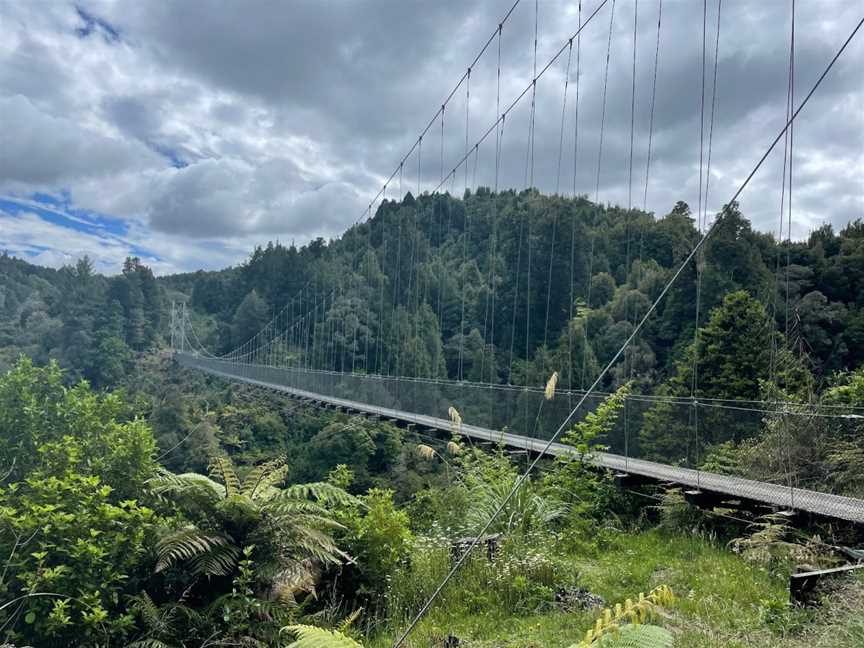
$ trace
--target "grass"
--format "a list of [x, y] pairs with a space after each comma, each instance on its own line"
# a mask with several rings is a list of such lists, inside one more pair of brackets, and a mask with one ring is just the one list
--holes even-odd
[[[819, 609], [801, 610], [788, 605], [788, 579], [750, 565], [720, 543], [701, 538], [654, 531], [616, 535], [597, 546], [568, 542], [568, 538], [555, 538], [555, 580], [571, 581], [603, 597], [609, 605], [666, 583], [678, 594], [678, 604], [659, 621], [676, 635], [676, 645], [685, 648], [864, 648], [864, 579], [844, 580]], [[501, 604], [512, 599], [513, 582], [500, 583], [491, 579], [507, 556], [490, 565], [483, 559], [473, 560], [405, 643], [413, 648], [441, 646], [449, 634], [459, 638], [464, 648], [566, 648], [577, 642], [596, 617], [596, 611], [565, 612], [542, 600], [548, 564], [539, 577], [535, 592], [528, 592], [527, 606]], [[390, 647], [397, 633], [393, 628], [368, 639], [367, 645], [374, 648]], [[408, 616], [395, 626], [405, 628]]]

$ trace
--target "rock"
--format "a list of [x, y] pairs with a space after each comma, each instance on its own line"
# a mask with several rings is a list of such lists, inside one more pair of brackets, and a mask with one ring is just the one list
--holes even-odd
[[586, 589], [578, 587], [570, 587], [558, 589], [555, 594], [555, 602], [558, 607], [564, 610], [586, 610], [600, 608], [604, 607], [605, 603], [603, 598], [590, 592]]

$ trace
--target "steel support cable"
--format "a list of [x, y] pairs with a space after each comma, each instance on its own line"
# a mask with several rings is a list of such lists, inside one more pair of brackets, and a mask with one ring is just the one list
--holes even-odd
[[[420, 621], [453, 576], [461, 567], [465, 560], [523, 484], [544, 455], [546, 454], [587, 398], [591, 395], [656, 309], [681, 274], [710, 237], [716, 227], [716, 220], [709, 227], [687, 256], [681, 263], [638, 324], [597, 377], [589, 388], [543, 447], [524, 473], [520, 475], [513, 487], [484, 526], [471, 542], [415, 616], [407, 628], [393, 644], [393, 648], [399, 648]], [[862, 18], [835, 54], [791, 117], [768, 147], [726, 205], [736, 201], [766, 160], [777, 144], [811, 98], [864, 23]]]
[[215, 359], [217, 357], [208, 351], [201, 342], [194, 328], [188, 315], [188, 311], [184, 309], [182, 313], [182, 327], [188, 325], [190, 331], [191, 331], [197, 345], [196, 350], [197, 350], [204, 355]]
[[[649, 129], [648, 146], [646, 158], [646, 164], [645, 181], [643, 199], [643, 211], [647, 212], [647, 202], [650, 172], [653, 140], [654, 120], [656, 100], [656, 92], [659, 61], [660, 42], [661, 38], [662, 10], [662, 0], [659, 0], [658, 10], [657, 28], [653, 74], [650, 115], [649, 122]], [[642, 248], [642, 241], [640, 238], [640, 255]]]
[[712, 157], [713, 139], [713, 135], [715, 120], [715, 113], [717, 105], [717, 82], [719, 62], [719, 50], [722, 4], [722, 0], [718, 0], [717, 9], [717, 16], [715, 40], [713, 67], [713, 75], [711, 101], [711, 108], [709, 120], [708, 146], [707, 155], [705, 185], [705, 197], [703, 207], [703, 213], [704, 221], [707, 225], [708, 219], [708, 206]]
[[[421, 204], [420, 199], [421, 187], [422, 143], [422, 136], [418, 147], [417, 166], [417, 196], [415, 201], [414, 224], [414, 248], [416, 252], [416, 264], [412, 256], [412, 267], [416, 272], [415, 291], [414, 332], [415, 342], [419, 337], [419, 327], [421, 300], [420, 293], [421, 267], [420, 230]], [[414, 371], [415, 376], [419, 376], [419, 356], [415, 354]]]
[[707, 47], [706, 43], [707, 29], [707, 4], [708, 0], [703, 0], [702, 49], [701, 82], [700, 115], [699, 161], [698, 209], [697, 214], [700, 234], [704, 226], [702, 215], [703, 166], [704, 119], [706, 62], [706, 51]]
[[519, 234], [517, 250], [517, 264], [516, 269], [514, 293], [510, 339], [511, 341], [509, 357], [507, 383], [512, 385], [512, 376], [514, 357], [514, 353], [516, 334], [516, 313], [518, 305], [519, 287], [520, 281], [522, 250], [522, 245], [524, 225], [525, 218], [519, 218]]
[[573, 41], [571, 38], [568, 43], [568, 55], [565, 69], [563, 98], [562, 102], [561, 121], [559, 137], [559, 151], [557, 167], [555, 191], [556, 195], [560, 194], [560, 189], [561, 173], [563, 157], [564, 131], [565, 127], [567, 100], [573, 49]]
[[[789, 139], [790, 133], [787, 132], [784, 141], [781, 187], [781, 194], [776, 258], [775, 267], [775, 288], [772, 301], [772, 318], [776, 320], [776, 312], [777, 294], [779, 290], [778, 282], [780, 281], [780, 262], [783, 245], [787, 247], [786, 288], [786, 296], [784, 330], [784, 337], [789, 338], [789, 278], [788, 274], [789, 256], [789, 247], [791, 243], [791, 207], [789, 221], [789, 236], [788, 243], [784, 236], [784, 222], [786, 217], [785, 208], [787, 173], [787, 166], [789, 154]], [[789, 69], [786, 94], [786, 110], [787, 120], [792, 106], [792, 86], [794, 35], [794, 22], [795, 6], [793, 1], [792, 12], [792, 33], [790, 41], [790, 50]], [[772, 336], [771, 379], [773, 383], [775, 379], [775, 367], [777, 348], [777, 341], [776, 336]]]
[[[560, 182], [563, 154], [564, 134], [567, 99], [573, 45], [572, 38], [568, 44], [568, 56], [565, 70], [560, 129], [559, 136], [559, 151], [557, 167], [555, 195], [558, 196], [560, 191]], [[546, 347], [548, 342], [548, 332], [550, 312], [552, 277], [554, 261], [554, 253], [557, 230], [558, 211], [557, 208], [553, 214], [553, 225], [547, 279], [547, 298], [544, 325], [544, 331], [543, 346]], [[544, 353], [544, 364], [543, 373], [546, 374], [545, 359], [546, 357]]]
[[[639, 242], [638, 255], [637, 286], [641, 282], [643, 261], [644, 237], [645, 225], [644, 221], [647, 214], [647, 201], [652, 151], [657, 80], [659, 60], [662, 14], [662, 0], [659, 0], [658, 6], [657, 29], [656, 36], [650, 109], [646, 163], [645, 180], [643, 196], [643, 213]], [[634, 376], [633, 365], [631, 361], [631, 381]], [[640, 342], [637, 336], [636, 343]]]
[[[786, 321], [785, 326], [788, 331], [790, 288], [789, 274], [791, 246], [792, 220], [793, 160], [794, 134], [794, 127], [790, 127], [788, 145], [789, 178], [788, 199], [788, 243], [786, 247], [787, 255], [785, 277], [786, 301], [785, 305]], [[795, 48], [795, 17], [796, 9], [795, 0], [792, 0], [792, 7], [788, 85], [788, 106], [794, 105], [794, 70]], [[789, 434], [788, 422], [784, 417], [783, 422], [783, 436], [787, 441], [784, 445], [786, 446], [786, 464], [787, 478], [790, 488], [790, 498], [794, 507], [794, 487], [792, 479], [792, 468], [791, 445], [788, 441]], [[784, 150], [784, 184], [785, 182], [785, 171], [786, 155]]]
[[[437, 203], [432, 203], [438, 205], [439, 228], [438, 243], [438, 259], [442, 259], [445, 241], [449, 234], [449, 218], [446, 238], [445, 238], [443, 223], [444, 219], [443, 208], [445, 199], [449, 209], [449, 199], [442, 198], [443, 192], [434, 192], [438, 197]], [[439, 335], [444, 339], [443, 304], [444, 275], [443, 268], [438, 271], [439, 277], [437, 295], [437, 312], [439, 331]], [[441, 116], [440, 143], [440, 181], [444, 182], [444, 144], [445, 122], [445, 106], [442, 105]], [[438, 354], [439, 347], [436, 344], [435, 373], [437, 374], [440, 363], [440, 358]], [[433, 219], [435, 215], [434, 206], [433, 207]]]
[[[498, 118], [481, 135], [477, 140], [472, 151], [486, 140], [495, 130], [504, 117], [508, 116], [532, 88], [535, 82], [540, 80], [559, 58], [568, 48], [569, 38], [539, 71], [536, 76], [510, 103]], [[594, 9], [590, 15], [574, 34], [570, 38], [576, 38], [593, 20], [602, 8], [612, 0], [600, 0], [598, 6]], [[470, 151], [455, 163], [452, 171], [455, 172], [467, 161], [470, 156]], [[435, 188], [436, 191], [441, 185]]]
[[[530, 184], [526, 182], [529, 202], [534, 183], [534, 157], [536, 102], [538, 32], [539, 22], [539, 0], [535, 0], [534, 58], [533, 67], [532, 96], [530, 114], [529, 141], [530, 165]], [[530, 358], [531, 293], [532, 255], [532, 211], [529, 207], [527, 214], [527, 232], [526, 241], [527, 245], [526, 302], [525, 355], [526, 364]], [[526, 158], [526, 180], [528, 173], [528, 162]]]
[[[625, 274], [624, 279], [625, 283], [629, 282], [631, 267], [630, 263], [631, 255], [632, 222], [633, 218], [633, 202], [632, 198], [635, 125], [636, 86], [637, 41], [638, 19], [638, 0], [634, 1], [634, 9], [631, 86], [631, 111], [628, 182], [628, 198], [625, 228]], [[628, 300], [625, 304], [625, 320], [630, 322], [630, 305]], [[633, 370], [633, 360], [631, 354], [630, 363], [630, 373], [632, 378]], [[625, 428], [627, 419], [625, 412]], [[627, 359], [625, 356], [625, 364]]]
[[[465, 167], [465, 185], [463, 195], [463, 209], [464, 213], [463, 224], [463, 247], [461, 293], [460, 338], [458, 369], [458, 376], [460, 380], [464, 380], [464, 351], [465, 329], [465, 313], [467, 281], [467, 251], [470, 238], [470, 214], [468, 202], [467, 160], [469, 153], [468, 145], [469, 139], [470, 79], [471, 70], [470, 66], [467, 73], [466, 93], [465, 144], [465, 153], [463, 158], [466, 162]], [[456, 168], [453, 171], [455, 175]]]
[[[630, 273], [631, 241], [631, 234], [633, 214], [632, 196], [635, 124], [636, 82], [637, 44], [638, 16], [638, 0], [634, 1], [634, 9], [633, 39], [632, 56], [631, 91], [631, 112], [628, 187], [628, 205], [626, 219], [626, 243], [625, 266], [625, 283], [629, 282]], [[629, 466], [629, 441], [630, 437], [629, 416], [629, 403], [625, 398], [623, 415], [624, 421], [624, 445], [625, 467]], [[633, 381], [635, 364], [633, 350], [629, 353], [630, 367], [630, 380]], [[629, 299], [625, 304], [625, 320], [630, 322], [630, 314]], [[625, 353], [625, 365], [624, 370], [626, 375], [627, 355]], [[636, 314], [634, 309], [634, 319]]]
[[387, 266], [387, 247], [388, 243], [387, 232], [387, 216], [386, 212], [383, 208], [387, 202], [386, 195], [386, 184], [383, 188], [383, 194], [381, 206], [382, 251], [380, 272], [379, 303], [379, 312], [378, 331], [376, 347], [376, 362], [378, 375], [383, 374], [383, 347], [385, 334], [384, 297], [385, 287], [387, 276], [385, 269]]
[[[529, 145], [530, 161], [530, 183], [526, 177], [526, 184], [530, 187], [534, 187], [534, 167], [535, 145], [535, 127], [536, 105], [536, 88], [537, 66], [538, 33], [539, 25], [539, 0], [535, 0], [535, 13], [534, 38], [533, 49], [534, 53], [533, 58], [533, 76], [534, 80], [532, 90], [530, 139]], [[526, 175], [527, 173], [527, 164], [526, 166]]]
[[[521, 0], [516, 0], [508, 10], [479, 51], [443, 102], [442, 106], [447, 106], [463, 84], [470, 82], [470, 75], [471, 71], [477, 64], [489, 47], [494, 41], [500, 26], [506, 23]], [[403, 165], [410, 157], [414, 151], [420, 138], [426, 135], [437, 120], [441, 110], [440, 108], [431, 118], [424, 129], [420, 133], [418, 139], [415, 139], [413, 144], [401, 159], [400, 163], [387, 179], [388, 184], [393, 181]], [[377, 200], [380, 196], [380, 192], [372, 200]], [[467, 174], [466, 176], [466, 187], [467, 185]]]
[[371, 265], [373, 253], [372, 240], [372, 208], [375, 203], [370, 203], [369, 210], [369, 217], [367, 221], [368, 230], [367, 235], [366, 267], [367, 273], [367, 287], [366, 294], [367, 310], [365, 338], [364, 363], [363, 369], [366, 374], [370, 373], [369, 354], [369, 348], [370, 336], [372, 329], [371, 321], [372, 301], [372, 265]]
[[[716, 104], [717, 55], [719, 51], [720, 17], [722, 0], [718, 0], [717, 31], [715, 42], [714, 75], [714, 87], [712, 93], [712, 107], [710, 115], [708, 163], [705, 175], [704, 196], [703, 202], [703, 158], [705, 110], [705, 85], [707, 49], [707, 0], [703, 0], [702, 66], [700, 116], [699, 187], [699, 211], [697, 215], [700, 232], [708, 225], [707, 211], [708, 193], [710, 178], [711, 145], [713, 134], [714, 112]], [[698, 467], [700, 455], [700, 440], [699, 411], [697, 405], [699, 384], [700, 336], [700, 320], [702, 281], [704, 269], [704, 252], [701, 252], [696, 262], [696, 294], [691, 395], [694, 405], [692, 412], [693, 418], [695, 463]], [[697, 489], [701, 481], [701, 473], [697, 471]]]
[[[596, 220], [599, 213], [599, 189], [602, 166], [602, 158], [604, 139], [608, 84], [608, 73], [611, 54], [611, 47], [614, 23], [615, 0], [612, 0], [605, 63], [601, 115], [601, 122], [599, 134], [598, 153], [595, 187], [594, 206], [592, 210], [593, 222], [589, 224], [589, 260], [586, 281], [586, 297], [585, 304], [587, 309], [591, 309], [591, 288], [593, 273]], [[587, 360], [589, 345], [587, 326], [583, 326], [583, 353], [580, 386], [584, 389], [586, 378]]]
[[[575, 254], [576, 224], [578, 216], [577, 185], [578, 155], [578, 128], [581, 64], [581, 33], [577, 33], [576, 40], [577, 44], [576, 51], [576, 85], [574, 131], [573, 168], [573, 182], [572, 193], [574, 204], [574, 211], [571, 216], [570, 282], [570, 293], [567, 331], [568, 335], [568, 389], [573, 390], [574, 369], [573, 364], [573, 322], [575, 298]], [[581, 25], [582, 1], [578, 1], [578, 25], [581, 32]]]
[[[864, 408], [845, 405], [834, 405], [823, 403], [809, 403], [790, 401], [747, 399], [726, 399], [706, 397], [699, 400], [698, 407], [736, 410], [760, 413], [799, 412], [803, 415], [817, 417], [859, 419], [864, 418]], [[368, 375], [358, 374], [355, 379], [413, 383], [443, 387], [463, 387], [459, 381], [424, 378]], [[689, 396], [680, 397], [643, 394], [629, 394], [626, 398], [634, 402], [659, 403], [692, 407], [692, 402]], [[480, 389], [505, 392], [542, 394], [545, 388], [529, 386], [525, 387], [491, 383], [472, 382], [469, 387]], [[342, 375], [338, 370], [300, 370], [310, 374]], [[562, 390], [556, 390], [556, 394], [582, 397], [584, 390]], [[600, 399], [607, 398], [611, 393], [595, 389], [590, 396]], [[818, 414], [819, 410], [841, 410], [843, 414]], [[743, 407], [749, 403], [752, 407]]]
[[[492, 230], [489, 243], [487, 291], [485, 296], [483, 336], [484, 348], [481, 357], [481, 366], [480, 377], [485, 376], [487, 349], [494, 350], [495, 268], [497, 234], [498, 200], [498, 187], [503, 137], [504, 121], [502, 121], [500, 127], [496, 129], [496, 138], [494, 170], [494, 186], [491, 199], [492, 203]], [[501, 48], [501, 41], [499, 32], [496, 83], [496, 99], [495, 112], [496, 118], [500, 109]], [[490, 364], [490, 382], [494, 382], [493, 378], [494, 366], [494, 355]], [[487, 338], [490, 315], [490, 300], [491, 302], [491, 336]]]
[[[399, 291], [401, 284], [401, 275], [402, 220], [397, 211], [397, 243], [396, 266], [396, 276], [393, 287], [393, 308], [391, 314], [391, 329], [395, 334], [395, 359], [396, 373], [398, 373], [400, 364], [401, 352], [401, 328], [398, 318], [398, 313]], [[403, 179], [403, 174], [402, 165], [400, 165], [399, 178], [399, 212], [404, 204]], [[388, 357], [388, 376], [394, 367], [394, 360]]]

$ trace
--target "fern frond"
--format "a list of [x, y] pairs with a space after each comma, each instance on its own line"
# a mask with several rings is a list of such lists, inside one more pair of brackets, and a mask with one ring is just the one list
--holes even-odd
[[159, 609], [146, 591], [145, 591], [131, 597], [131, 602], [130, 606], [133, 611], [137, 612], [143, 621], [147, 628], [154, 629], [160, 622], [160, 616]]
[[[674, 604], [676, 599], [672, 590], [666, 584], [653, 589], [647, 596], [641, 592], [635, 602], [629, 598], [622, 604], [616, 604], [614, 608], [605, 608], [596, 620], [594, 626], [588, 630], [582, 642], [570, 648], [589, 648], [597, 646], [619, 646], [615, 641], [621, 636], [623, 627], [655, 627], [643, 625], [655, 616], [659, 607], [668, 607]], [[655, 644], [627, 643], [622, 646], [640, 648], [654, 648]], [[646, 641], [652, 641], [663, 634], [649, 630]], [[637, 633], [633, 635], [633, 641], [640, 641], [641, 634]], [[660, 643], [657, 648], [662, 648], [667, 645]], [[627, 629], [628, 634], [634, 632]]]
[[132, 643], [127, 644], [127, 648], [175, 648], [175, 646], [156, 639], [149, 638], [130, 642]]
[[252, 469], [243, 481], [240, 493], [252, 499], [254, 499], [257, 492], [265, 492], [269, 487], [273, 487], [283, 482], [287, 476], [288, 468], [283, 457], [280, 457], [275, 459], [262, 463]]
[[147, 483], [151, 491], [158, 496], [163, 496], [169, 494], [174, 494], [187, 497], [193, 500], [200, 500], [208, 504], [215, 504], [222, 498], [224, 491], [223, 486], [206, 476], [195, 473], [174, 474], [167, 471], [161, 471], [159, 475], [148, 480]]
[[364, 608], [358, 608], [350, 613], [339, 625], [336, 630], [345, 634], [348, 630], [353, 624], [360, 616]]
[[241, 555], [241, 551], [233, 545], [228, 544], [214, 546], [206, 552], [199, 555], [189, 561], [190, 571], [194, 574], [200, 574], [210, 576], [223, 576], [231, 574], [234, 570]]
[[674, 636], [667, 630], [661, 627], [652, 625], [624, 625], [619, 628], [617, 634], [607, 635], [595, 644], [599, 648], [673, 648], [674, 642]]
[[313, 483], [297, 484], [281, 489], [275, 494], [274, 498], [280, 500], [295, 500], [312, 499], [327, 505], [340, 505], [353, 504], [357, 502], [356, 498], [348, 493], [343, 489], [326, 482], [311, 482]]
[[331, 631], [307, 625], [290, 625], [281, 630], [293, 634], [297, 639], [286, 648], [363, 648], [361, 644], [337, 631]]
[[224, 485], [225, 493], [225, 497], [232, 497], [240, 492], [240, 482], [232, 463], [227, 457], [221, 456], [216, 456], [211, 459], [209, 470], [211, 475], [220, 479]]
[[212, 551], [218, 547], [223, 547], [230, 544], [225, 537], [213, 534], [208, 534], [191, 525], [177, 530], [160, 539], [156, 546], [158, 558], [155, 571], [159, 572], [174, 565], [180, 561], [191, 560]]

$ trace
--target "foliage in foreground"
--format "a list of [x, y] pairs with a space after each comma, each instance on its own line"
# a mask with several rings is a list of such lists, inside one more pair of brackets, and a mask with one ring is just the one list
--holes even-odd
[[160, 518], [141, 501], [147, 497], [142, 485], [155, 471], [153, 436], [142, 421], [129, 418], [123, 400], [115, 394], [95, 394], [85, 382], [67, 389], [56, 363], [39, 369], [23, 358], [0, 381], [0, 465], [10, 466], [0, 487], [0, 552], [7, 561], [0, 573], [0, 601], [17, 598], [19, 602], [0, 612], [0, 627], [11, 628], [11, 638], [43, 646], [66, 645], [69, 641], [102, 643], [126, 637], [134, 627], [134, 619], [126, 608], [124, 598], [142, 586], [148, 574], [149, 551]]

